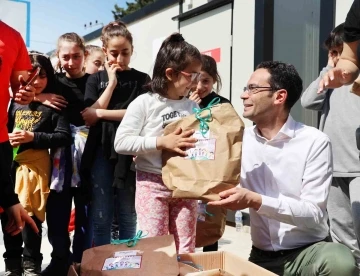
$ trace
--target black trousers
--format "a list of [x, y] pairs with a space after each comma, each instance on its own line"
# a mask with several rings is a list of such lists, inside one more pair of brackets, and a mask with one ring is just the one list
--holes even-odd
[[8, 220], [6, 213], [1, 214], [1, 221], [3, 232], [3, 236], [5, 249], [5, 253], [3, 255], [4, 259], [11, 258], [20, 258], [25, 257], [33, 259], [36, 261], [42, 261], [41, 247], [42, 235], [42, 224], [37, 217], [33, 216], [32, 217], [36, 224], [39, 230], [39, 233], [35, 233], [31, 227], [27, 224], [25, 224], [23, 231], [17, 235], [12, 236], [4, 231], [6, 225]]
[[19, 203], [18, 198], [14, 191], [14, 184], [12, 176], [13, 172], [12, 171], [12, 166], [13, 150], [8, 140], [7, 142], [0, 143], [0, 206], [7, 208], [15, 204]]

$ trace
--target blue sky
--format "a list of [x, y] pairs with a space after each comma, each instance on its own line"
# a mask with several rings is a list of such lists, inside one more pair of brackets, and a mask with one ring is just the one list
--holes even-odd
[[29, 49], [47, 53], [56, 47], [57, 38], [64, 33], [69, 32], [75, 32], [83, 36], [101, 27], [100, 25], [90, 28], [85, 29], [84, 24], [88, 24], [97, 20], [105, 25], [113, 20], [113, 16], [112, 11], [115, 4], [121, 7], [126, 7], [125, 0], [30, 0], [30, 45]]

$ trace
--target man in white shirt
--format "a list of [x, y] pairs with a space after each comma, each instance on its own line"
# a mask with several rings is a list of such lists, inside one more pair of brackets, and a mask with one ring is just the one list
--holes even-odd
[[220, 205], [232, 210], [250, 208], [251, 230], [253, 245], [249, 260], [279, 275], [332, 275], [336, 276], [359, 275], [352, 252], [344, 245], [327, 242], [328, 232], [326, 205], [332, 176], [332, 157], [330, 139], [319, 130], [294, 121], [290, 114], [290, 110], [302, 93], [302, 81], [294, 66], [276, 61], [268, 61], [260, 64], [250, 78], [241, 97], [244, 104], [244, 117], [253, 121], [256, 126], [245, 129], [243, 141], [241, 180], [240, 186], [220, 193], [222, 200], [208, 203], [211, 205]]

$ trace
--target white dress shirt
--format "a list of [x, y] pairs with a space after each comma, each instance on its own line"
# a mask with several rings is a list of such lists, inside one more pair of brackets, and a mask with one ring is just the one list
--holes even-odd
[[289, 115], [288, 119], [276, 136], [271, 141], [261, 136], [255, 126], [245, 129], [242, 150], [241, 186], [262, 195], [262, 204], [258, 211], [250, 208], [251, 230], [253, 245], [261, 250], [274, 251], [296, 248], [322, 240], [328, 236], [327, 214], [326, 207], [332, 176], [332, 156], [330, 140], [325, 134], [316, 129], [297, 122]]

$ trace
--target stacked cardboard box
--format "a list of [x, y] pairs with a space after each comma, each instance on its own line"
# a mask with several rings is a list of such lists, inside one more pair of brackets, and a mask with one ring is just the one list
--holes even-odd
[[[234, 276], [270, 276], [274, 274], [248, 261], [228, 252], [216, 252], [185, 254], [181, 254], [177, 257], [174, 239], [172, 235], [158, 237], [146, 238], [140, 239], [134, 247], [129, 247], [125, 244], [117, 245], [107, 245], [89, 249], [84, 252], [82, 263], [78, 265], [71, 266], [69, 271], [68, 276], [110, 276], [114, 275], [131, 276]], [[132, 264], [131, 259], [137, 259]], [[107, 267], [110, 270], [102, 270]], [[117, 262], [118, 266], [113, 264]], [[121, 256], [125, 256], [122, 260]]]

